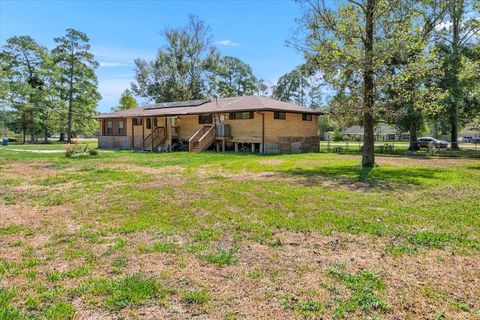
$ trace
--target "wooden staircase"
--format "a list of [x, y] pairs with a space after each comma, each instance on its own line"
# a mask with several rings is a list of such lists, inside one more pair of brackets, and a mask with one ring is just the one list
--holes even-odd
[[189, 152], [202, 152], [206, 150], [214, 143], [215, 139], [215, 125], [211, 126], [205, 126], [198, 130], [189, 140]]
[[144, 139], [143, 144], [143, 150], [146, 151], [158, 151], [158, 147], [165, 141], [166, 136], [164, 127], [157, 127], [153, 129], [153, 131]]

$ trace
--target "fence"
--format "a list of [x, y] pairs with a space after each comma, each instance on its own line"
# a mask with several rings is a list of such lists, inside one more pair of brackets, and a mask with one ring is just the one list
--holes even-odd
[[[449, 149], [431, 148], [422, 149], [415, 154], [450, 156], [456, 156], [471, 155], [475, 157], [480, 157], [480, 143], [463, 143], [459, 144], [461, 150], [459, 151]], [[329, 153], [361, 153], [363, 149], [363, 141], [320, 141], [319, 151]], [[392, 141], [388, 142], [375, 142], [375, 152], [381, 154], [405, 154], [409, 153], [408, 149], [410, 145], [410, 142], [404, 141]]]

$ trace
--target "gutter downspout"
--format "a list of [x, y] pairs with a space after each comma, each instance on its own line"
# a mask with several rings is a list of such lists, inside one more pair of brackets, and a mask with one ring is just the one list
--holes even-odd
[[257, 111], [261, 116], [262, 114], [262, 147], [261, 154], [265, 154], [265, 114], [262, 112]]

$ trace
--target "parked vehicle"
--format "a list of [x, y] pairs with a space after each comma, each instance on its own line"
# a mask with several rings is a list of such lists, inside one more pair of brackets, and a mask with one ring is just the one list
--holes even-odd
[[419, 148], [428, 148], [429, 143], [431, 143], [437, 148], [447, 148], [448, 146], [448, 142], [443, 140], [439, 140], [435, 138], [431, 137], [421, 137], [417, 139], [416, 144], [417, 144]]

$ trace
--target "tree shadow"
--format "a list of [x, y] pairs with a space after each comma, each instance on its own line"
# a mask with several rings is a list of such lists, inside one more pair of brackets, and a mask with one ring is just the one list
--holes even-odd
[[433, 168], [399, 168], [385, 167], [363, 168], [359, 166], [323, 166], [325, 167], [303, 168], [295, 168], [280, 171], [285, 175], [296, 178], [298, 182], [308, 186], [329, 185], [337, 186], [352, 190], [365, 191], [373, 190], [378, 191], [390, 191], [419, 187], [434, 182], [440, 182], [445, 181], [445, 177], [440, 174], [442, 170]]

